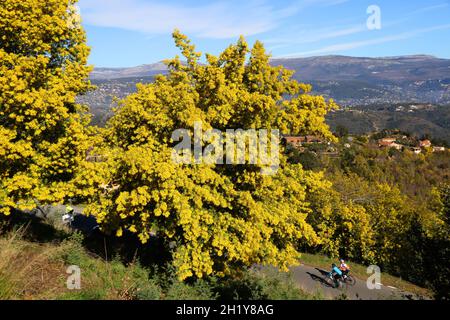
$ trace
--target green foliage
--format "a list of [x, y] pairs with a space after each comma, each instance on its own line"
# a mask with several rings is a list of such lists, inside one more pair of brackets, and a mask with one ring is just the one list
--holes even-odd
[[160, 287], [156, 285], [153, 281], [149, 281], [149, 282], [145, 284], [141, 287], [137, 289], [136, 295], [136, 299], [139, 300], [160, 300], [162, 295], [162, 291]]
[[326, 176], [334, 185], [322, 186], [315, 192], [310, 192], [307, 199], [312, 205], [312, 212], [307, 219], [308, 223], [313, 226], [321, 241], [320, 246], [301, 248], [310, 252], [320, 251], [336, 258], [345, 257], [366, 264], [377, 264], [385, 271], [401, 277], [421, 286], [427, 286], [433, 289], [439, 297], [445, 297], [448, 292], [448, 281], [441, 274], [446, 274], [449, 269], [448, 264], [449, 232], [448, 223], [448, 188], [444, 184], [439, 190], [435, 187], [447, 182], [450, 176], [449, 153], [431, 153], [416, 155], [407, 151], [392, 153], [369, 144], [353, 144], [351, 148], [342, 148], [340, 158], [326, 160]]
[[[433, 195], [436, 197], [433, 203], [435, 211], [443, 222], [439, 224], [431, 224], [429, 223], [416, 226], [415, 230], [417, 235], [414, 239], [416, 248], [420, 248], [418, 258], [421, 263], [421, 269], [423, 273], [421, 278], [422, 282], [433, 288], [438, 298], [446, 299], [450, 299], [450, 279], [446, 276], [450, 271], [450, 267], [448, 263], [450, 260], [450, 241], [449, 204], [449, 191], [450, 189], [448, 184], [444, 184], [433, 190]], [[420, 278], [420, 274], [416, 277]]]
[[206, 281], [198, 280], [193, 284], [189, 284], [179, 281], [174, 281], [168, 290], [166, 294], [165, 299], [170, 300], [212, 300], [216, 298], [212, 291], [212, 289]]
[[226, 278], [213, 282], [212, 286], [220, 299], [225, 300], [241, 299], [244, 300], [299, 300], [320, 299], [320, 296], [312, 296], [305, 293], [300, 289], [293, 279], [290, 273], [280, 272], [273, 268], [269, 268], [262, 270], [248, 270], [240, 274], [240, 276], [235, 278]]
[[416, 155], [408, 151], [398, 152], [393, 155], [389, 155], [388, 150], [379, 148], [370, 144], [366, 144], [361, 146], [353, 145], [352, 148], [342, 150], [341, 158], [331, 163], [328, 167], [331, 179], [334, 172], [354, 173], [366, 180], [372, 182], [386, 183], [392, 186], [398, 186], [403, 193], [412, 198], [416, 203], [429, 203], [432, 188], [450, 179], [450, 171], [449, 156], [448, 152], [426, 154]]
[[439, 189], [435, 190], [435, 196], [437, 196], [437, 206], [436, 210], [440, 213], [441, 217], [446, 223], [449, 228], [450, 226], [450, 184], [443, 184]]
[[85, 237], [81, 233], [76, 232], [71, 235], [65, 240], [64, 240], [62, 244], [68, 250], [64, 250], [58, 258], [60, 258], [64, 261], [69, 265], [85, 266], [86, 263], [87, 265], [90, 261], [89, 257], [88, 257], [85, 252], [82, 244]]
[[307, 150], [303, 152], [295, 148], [294, 148], [288, 153], [289, 161], [290, 163], [295, 164], [301, 164], [304, 170], [313, 170], [322, 169], [323, 165], [320, 158], [317, 153]]
[[134, 299], [159, 300], [162, 296], [162, 290], [154, 280], [149, 277], [149, 271], [136, 263], [125, 265], [121, 262], [119, 256], [110, 261], [102, 261], [89, 254], [83, 246], [83, 237], [80, 233], [75, 233], [62, 243], [60, 247], [64, 248], [59, 254], [52, 257], [55, 261], [63, 260], [65, 265], [74, 265], [79, 266], [82, 273], [82, 289], [79, 291], [74, 291], [66, 292], [59, 296], [60, 299], [79, 300], [123, 299], [128, 300]]
[[342, 138], [348, 136], [349, 132], [348, 128], [342, 125], [337, 125], [335, 131], [335, 135], [340, 138]]

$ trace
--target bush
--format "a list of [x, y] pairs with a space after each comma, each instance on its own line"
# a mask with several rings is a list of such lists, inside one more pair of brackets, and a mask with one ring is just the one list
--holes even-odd
[[234, 279], [230, 278], [223, 281], [216, 281], [216, 285], [215, 289], [220, 299], [229, 300], [233, 299], [236, 300], [302, 300], [320, 298], [311, 296], [305, 293], [297, 286], [292, 278], [290, 273], [284, 273], [272, 268], [270, 269], [265, 269], [260, 271], [256, 270], [249, 270], [245, 272], [238, 278]]
[[147, 284], [146, 284], [142, 287], [137, 289], [136, 295], [136, 299], [139, 300], [160, 300], [162, 296], [162, 291], [160, 287], [153, 281], [149, 280]]
[[205, 280], [198, 280], [192, 285], [179, 281], [175, 281], [169, 289], [166, 294], [165, 299], [170, 300], [213, 300], [217, 298], [217, 297], [212, 291], [210, 284]]

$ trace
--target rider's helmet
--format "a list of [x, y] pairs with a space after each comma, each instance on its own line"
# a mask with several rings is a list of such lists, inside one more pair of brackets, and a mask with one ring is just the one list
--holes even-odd
[[341, 258], [340, 261], [340, 263], [345, 263], [345, 260]]

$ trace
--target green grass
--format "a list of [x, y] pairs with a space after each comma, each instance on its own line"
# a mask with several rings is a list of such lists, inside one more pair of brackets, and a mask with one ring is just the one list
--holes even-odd
[[[399, 278], [386, 273], [382, 272], [381, 277], [381, 283], [386, 286], [391, 286], [399, 289], [403, 291], [409, 292], [420, 296], [429, 298], [433, 297], [433, 293], [429, 290], [415, 285], [407, 281], [403, 280]], [[338, 264], [338, 261], [323, 255], [311, 254], [306, 253], [302, 253], [300, 261], [305, 265], [323, 268], [330, 271], [332, 263]], [[352, 274], [358, 278], [362, 280], [366, 281], [370, 275], [367, 274], [367, 267], [357, 263], [350, 261], [345, 262], [350, 266]]]
[[[119, 256], [106, 260], [94, 254], [83, 246], [83, 235], [76, 233], [72, 233], [66, 228], [59, 225], [59, 218], [27, 229], [27, 223], [15, 224], [13, 228], [0, 228], [0, 299], [57, 299], [80, 300], [107, 300], [111, 299], [134, 300], [155, 300], [159, 299], [182, 300], [244, 299], [249, 300], [298, 300], [325, 299], [320, 293], [310, 293], [302, 291], [289, 273], [260, 271], [252, 269], [237, 276], [226, 278], [218, 278], [212, 277], [196, 281], [182, 282], [177, 279], [173, 268], [152, 265], [145, 267], [136, 262], [124, 264]], [[383, 273], [381, 282], [385, 285], [426, 297], [433, 297], [432, 292], [391, 275]], [[66, 270], [69, 265], [78, 265], [82, 273], [82, 290], [67, 290], [66, 285], [67, 275]], [[337, 261], [322, 255], [315, 255], [303, 253], [301, 259], [302, 263], [328, 270], [333, 262]], [[358, 278], [365, 281], [368, 277], [365, 266], [349, 261], [353, 274]]]
[[[203, 300], [226, 299], [276, 300], [283, 299], [320, 299], [319, 295], [313, 296], [301, 291], [288, 275], [281, 273], [267, 275], [252, 270], [244, 272], [239, 276], [231, 278], [218, 278], [212, 277], [200, 280], [184, 282], [178, 280], [173, 269], [167, 266], [161, 267], [154, 266], [144, 267], [136, 262], [124, 264], [119, 256], [108, 261], [95, 255], [83, 246], [83, 236], [78, 233], [60, 235], [53, 241], [40, 242], [34, 237], [27, 239], [30, 232], [25, 226], [6, 231], [0, 230], [0, 300], [157, 300], [161, 299], [172, 300]], [[81, 290], [68, 290], [66, 284], [68, 274], [66, 273], [67, 267], [73, 265], [79, 266], [81, 271]]]
[[[303, 291], [293, 279], [290, 274], [272, 270], [261, 271], [253, 269], [243, 272], [238, 276], [226, 278], [211, 278], [187, 282], [182, 282], [177, 279], [173, 268], [151, 266], [146, 268], [135, 262], [124, 264], [119, 256], [107, 261], [93, 254], [83, 246], [83, 236], [77, 233], [68, 234], [63, 241], [49, 242], [28, 241], [24, 235], [28, 234], [25, 227], [0, 234], [0, 299], [87, 300], [212, 300], [216, 299], [275, 300], [319, 300], [325, 298], [319, 293], [314, 294]], [[433, 295], [429, 291], [387, 274], [382, 274], [382, 283], [422, 296], [429, 297]], [[82, 275], [81, 290], [67, 290], [66, 285], [67, 275], [66, 270], [69, 265], [76, 265], [80, 267]], [[303, 254], [301, 260], [304, 264], [329, 269], [334, 260], [320, 255]], [[366, 267], [350, 262], [353, 274], [360, 279], [367, 280]]]

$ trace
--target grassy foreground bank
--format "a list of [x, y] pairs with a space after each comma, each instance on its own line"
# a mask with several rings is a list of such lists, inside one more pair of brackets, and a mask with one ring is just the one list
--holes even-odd
[[[180, 282], [170, 268], [151, 266], [144, 267], [137, 262], [124, 263], [118, 255], [110, 260], [97, 256], [83, 247], [83, 237], [77, 233], [69, 235], [61, 241], [43, 243], [26, 240], [24, 236], [27, 230], [23, 228], [12, 232], [7, 232], [0, 235], [0, 300], [10, 299], [17, 300], [27, 299], [40, 300], [54, 299], [75, 300], [157, 300], [161, 299], [176, 300], [246, 299], [266, 300], [291, 299], [318, 299], [322, 297], [309, 295], [298, 288], [288, 274], [264, 274], [253, 270], [245, 272], [238, 277], [225, 279], [213, 278], [188, 282]], [[70, 265], [80, 266], [81, 272], [81, 290], [69, 290], [66, 285], [67, 279], [70, 275], [65, 272]]]
[[[261, 300], [271, 300], [288, 299], [297, 300], [324, 299], [320, 292], [312, 293], [302, 291], [289, 274], [276, 271], [270, 272], [251, 269], [233, 277], [222, 279], [212, 277], [201, 280], [182, 282], [177, 279], [173, 270], [165, 264], [149, 262], [142, 258], [142, 248], [130, 253], [130, 249], [113, 251], [110, 247], [116, 247], [118, 243], [106, 243], [112, 239], [102, 237], [95, 239], [93, 246], [92, 239], [86, 239], [82, 234], [70, 231], [60, 224], [60, 213], [45, 219], [31, 219], [20, 213], [0, 221], [0, 299], [57, 299], [80, 300], [157, 300], [161, 299], [180, 300], [242, 299]], [[381, 283], [423, 296], [432, 296], [431, 292], [384, 273]], [[328, 269], [334, 260], [324, 256], [308, 254], [304, 253], [300, 261], [304, 264]], [[81, 271], [81, 290], [69, 290], [66, 283], [69, 276], [67, 268], [73, 265], [79, 266]], [[362, 280], [367, 279], [366, 267], [350, 262], [354, 275]], [[123, 252], [127, 252], [128, 258], [124, 257]]]

